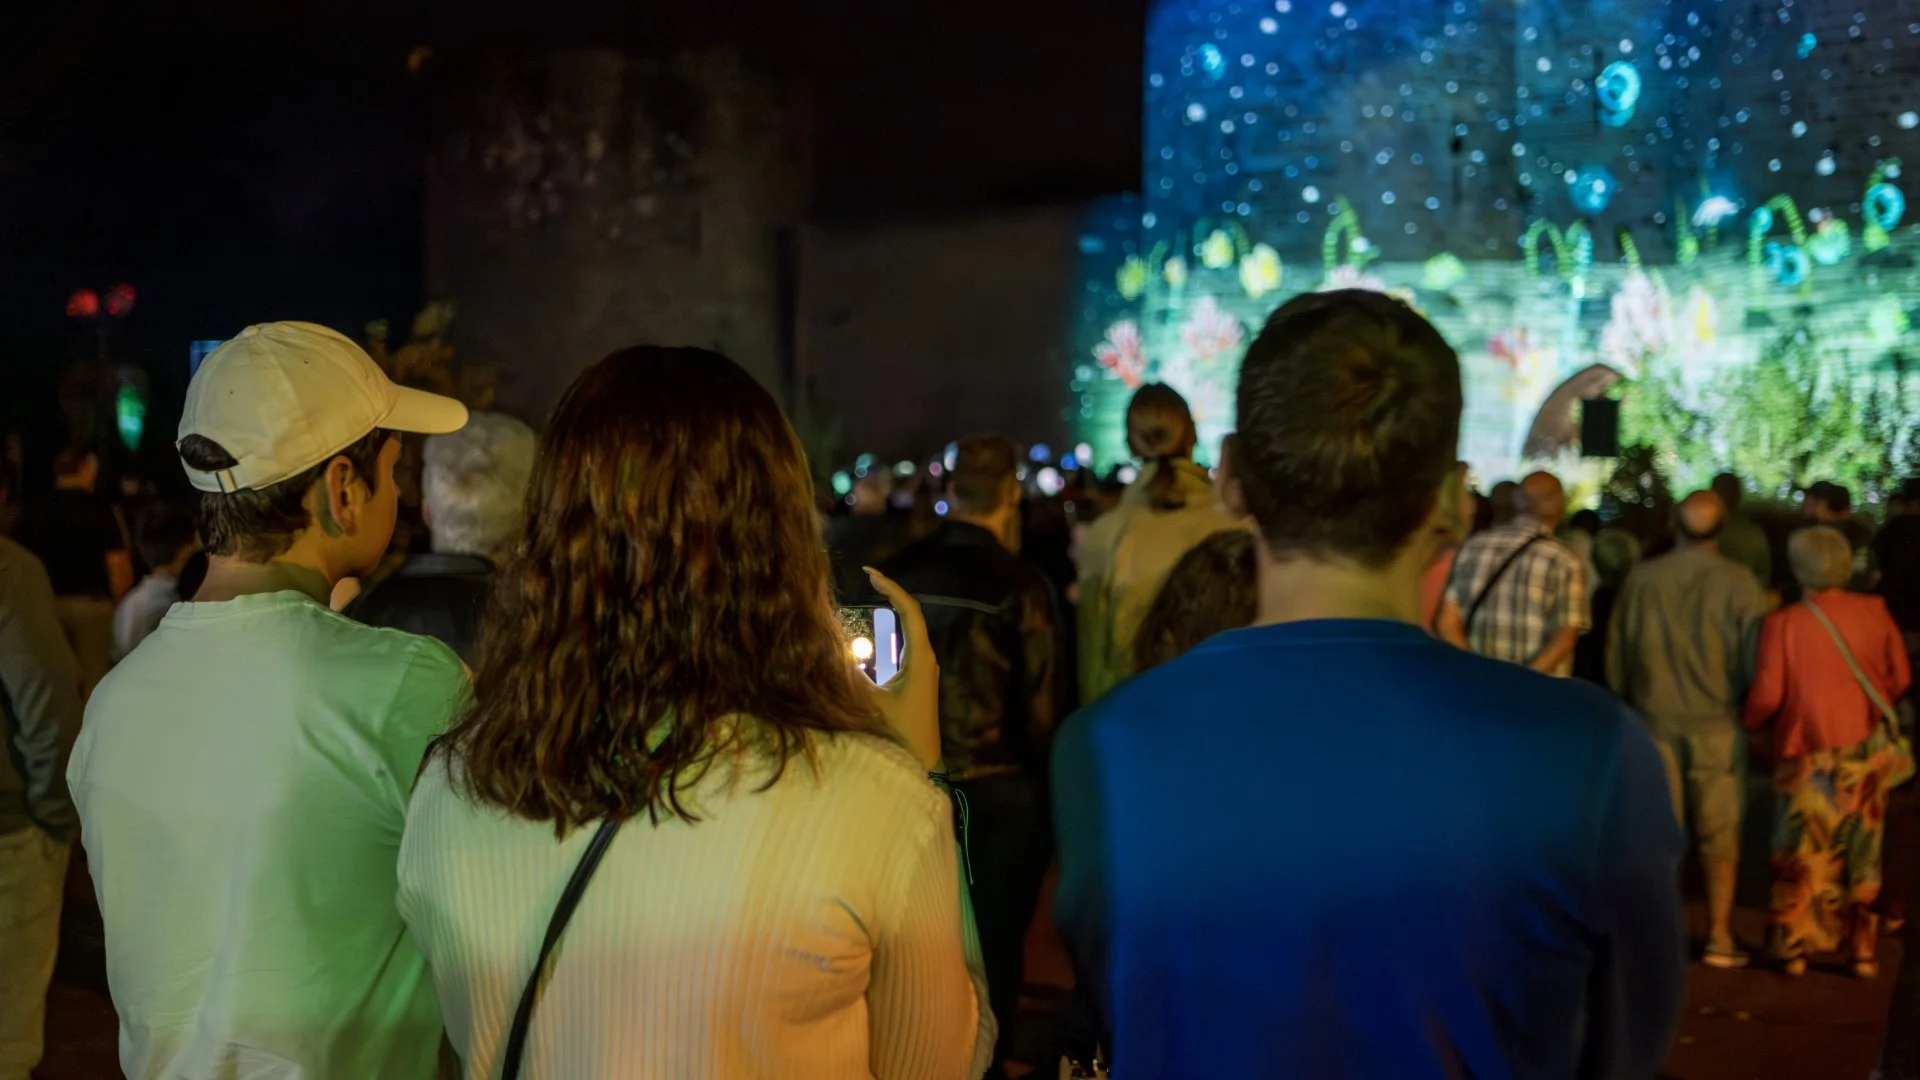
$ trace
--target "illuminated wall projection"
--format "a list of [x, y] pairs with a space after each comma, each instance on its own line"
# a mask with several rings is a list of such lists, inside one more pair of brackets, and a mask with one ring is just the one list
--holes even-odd
[[1075, 349], [1081, 426], [1104, 465], [1125, 457], [1121, 417], [1131, 386], [1163, 379], [1191, 398], [1208, 447], [1230, 428], [1234, 373], [1245, 344], [1274, 306], [1298, 292], [1354, 286], [1398, 294], [1429, 315], [1461, 352], [1468, 391], [1462, 450], [1482, 477], [1507, 476], [1528, 459], [1571, 463], [1579, 399], [1609, 394], [1623, 400], [1622, 441], [1659, 447], [1680, 483], [1732, 465], [1765, 491], [1832, 476], [1876, 492], [1885, 476], [1920, 466], [1920, 330], [1920, 213], [1909, 212], [1901, 159], [1920, 170], [1920, 0], [1167, 0], [1153, 10], [1147, 49], [1143, 196], [1096, 207], [1081, 240], [1086, 276]]

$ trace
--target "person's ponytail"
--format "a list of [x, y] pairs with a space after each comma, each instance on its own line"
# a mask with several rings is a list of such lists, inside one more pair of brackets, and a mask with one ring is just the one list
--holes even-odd
[[1187, 507], [1187, 498], [1181, 483], [1178, 462], [1190, 459], [1197, 440], [1196, 430], [1187, 402], [1176, 390], [1164, 384], [1148, 384], [1137, 391], [1129, 404], [1126, 420], [1129, 449], [1152, 472], [1147, 481], [1147, 492], [1151, 507], [1158, 511], [1172, 511]]
[[1166, 454], [1151, 458], [1150, 465], [1153, 471], [1147, 486], [1150, 505], [1154, 510], [1167, 511], [1182, 509], [1187, 506], [1187, 499], [1180, 483], [1176, 459]]

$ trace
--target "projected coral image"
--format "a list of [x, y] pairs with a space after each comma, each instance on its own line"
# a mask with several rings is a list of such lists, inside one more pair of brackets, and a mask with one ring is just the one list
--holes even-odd
[[1143, 196], [1099, 208], [1081, 239], [1087, 284], [1077, 332], [1075, 383], [1083, 432], [1104, 464], [1125, 459], [1121, 415], [1132, 386], [1167, 381], [1190, 397], [1208, 448], [1231, 426], [1233, 376], [1244, 345], [1274, 306], [1302, 291], [1357, 287], [1397, 294], [1429, 315], [1461, 352], [1468, 392], [1462, 451], [1483, 477], [1508, 476], [1526, 460], [1564, 460], [1578, 452], [1578, 401], [1606, 395], [1621, 399], [1621, 442], [1655, 447], [1681, 483], [1732, 465], [1765, 491], [1832, 476], [1870, 494], [1920, 463], [1920, 332], [1920, 235], [1903, 186], [1902, 159], [1920, 170], [1920, 0], [1551, 0], [1169, 0], [1154, 9], [1147, 49]]

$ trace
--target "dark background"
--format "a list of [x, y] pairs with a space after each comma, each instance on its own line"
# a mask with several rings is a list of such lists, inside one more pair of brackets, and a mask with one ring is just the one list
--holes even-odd
[[507, 53], [586, 45], [652, 53], [724, 45], [789, 78], [805, 95], [812, 175], [807, 222], [842, 227], [955, 218], [1082, 200], [1138, 187], [1140, 152], [1139, 98], [1145, 0], [976, 0], [964, 4], [858, 1], [653, 3], [217, 3], [193, 5], [83, 6], [0, 16], [0, 423], [27, 431], [37, 449], [58, 435], [49, 389], [70, 355], [96, 347], [63, 316], [66, 295], [126, 280], [139, 291], [138, 308], [113, 334], [112, 355], [144, 366], [154, 381], [151, 429], [170, 433], [192, 339], [225, 337], [248, 322], [297, 316], [354, 331], [373, 317], [404, 325], [423, 298], [423, 188], [434, 62], [408, 70], [414, 48]]

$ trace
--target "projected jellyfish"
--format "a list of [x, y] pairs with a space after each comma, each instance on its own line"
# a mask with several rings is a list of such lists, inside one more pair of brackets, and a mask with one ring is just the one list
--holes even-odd
[[1632, 120], [1643, 89], [1642, 78], [1636, 66], [1629, 61], [1620, 60], [1609, 63], [1595, 80], [1594, 87], [1600, 122], [1608, 127], [1621, 127]]
[[1619, 185], [1614, 175], [1605, 166], [1589, 164], [1582, 167], [1569, 178], [1570, 195], [1576, 208], [1585, 214], [1598, 214], [1604, 212], [1612, 202]]

